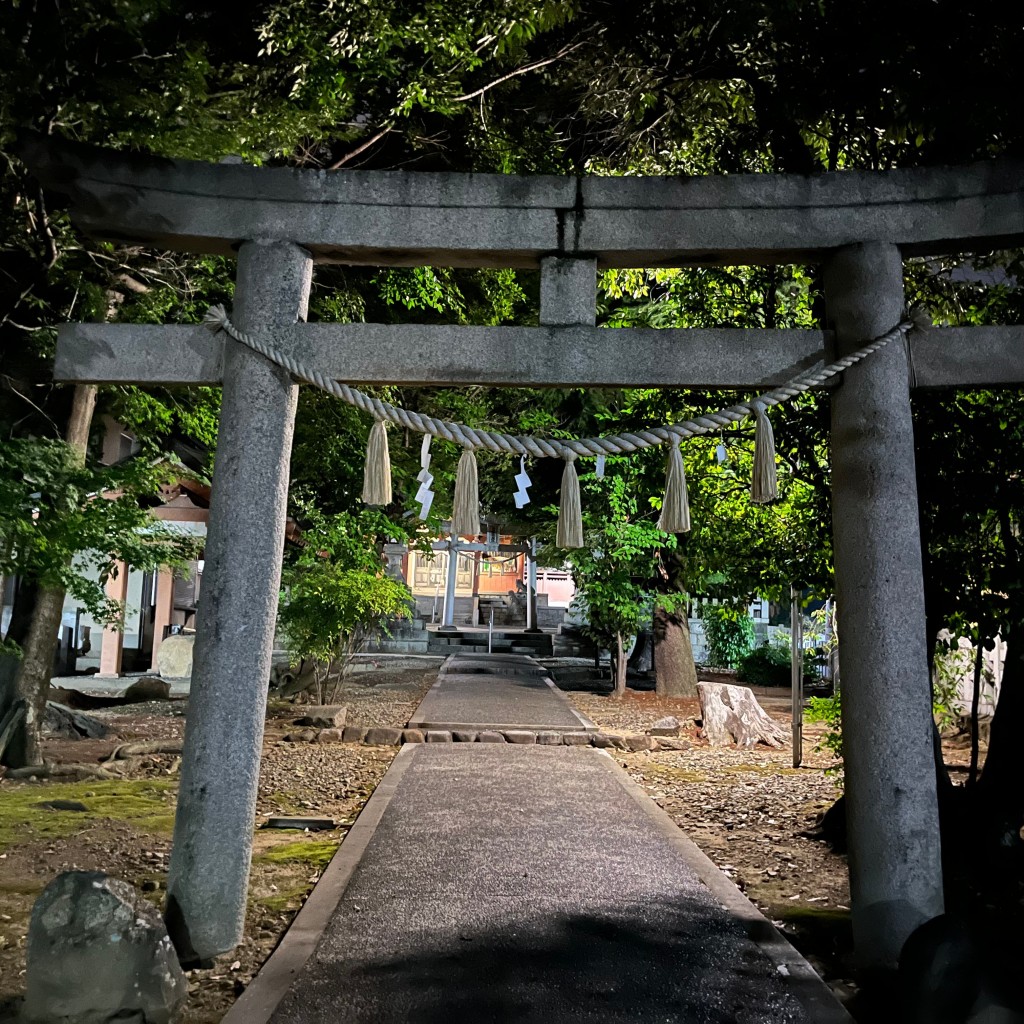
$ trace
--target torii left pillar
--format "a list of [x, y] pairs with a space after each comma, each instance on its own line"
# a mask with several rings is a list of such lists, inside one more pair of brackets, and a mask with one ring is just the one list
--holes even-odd
[[[183, 964], [200, 964], [237, 946], [243, 934], [261, 751], [283, 554], [288, 476], [298, 390], [286, 372], [241, 344], [225, 340], [223, 392], [206, 549], [203, 595], [197, 618], [197, 636], [168, 886], [167, 926]], [[261, 334], [305, 319], [312, 274], [310, 254], [291, 243], [250, 241], [240, 248], [232, 320], [242, 330]]]

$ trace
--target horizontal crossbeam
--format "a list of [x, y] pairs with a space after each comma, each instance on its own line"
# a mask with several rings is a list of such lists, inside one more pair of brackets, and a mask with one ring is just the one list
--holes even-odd
[[[276, 346], [337, 380], [355, 385], [579, 387], [677, 387], [707, 389], [752, 389], [780, 385], [823, 360], [828, 332], [791, 330], [690, 329], [608, 329], [592, 327], [473, 327], [361, 324], [303, 324], [275, 331]], [[54, 375], [58, 382], [215, 385], [221, 383], [224, 339], [201, 326], [122, 325], [73, 323], [59, 327]], [[911, 351], [914, 382], [917, 387], [1019, 386], [1024, 383], [1024, 326], [940, 328], [912, 336]]]
[[246, 239], [287, 240], [303, 246], [320, 262], [400, 266], [418, 265], [536, 267], [545, 255], [596, 257], [599, 267], [641, 267], [759, 263], [819, 262], [836, 248], [860, 242], [892, 242], [907, 255], [927, 255], [1024, 244], [1024, 162], [1004, 161], [953, 167], [841, 172], [809, 176], [758, 174], [668, 178], [481, 175], [439, 172], [313, 171], [166, 160], [37, 139], [22, 146], [22, 157], [45, 187], [70, 195], [74, 222], [92, 235], [186, 251], [233, 254]]

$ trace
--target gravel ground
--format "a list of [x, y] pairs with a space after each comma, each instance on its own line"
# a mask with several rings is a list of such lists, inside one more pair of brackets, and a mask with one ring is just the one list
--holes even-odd
[[[835, 783], [824, 771], [834, 763], [831, 755], [813, 750], [823, 733], [822, 725], [805, 726], [803, 767], [793, 769], [791, 747], [775, 749], [760, 745], [751, 750], [709, 747], [693, 720], [700, 717], [699, 700], [659, 698], [652, 692], [628, 692], [622, 700], [583, 692], [568, 694], [575, 705], [605, 731], [616, 733], [643, 732], [664, 715], [675, 715], [683, 725], [681, 735], [692, 743], [688, 751], [616, 752], [616, 758], [638, 784], [673, 818], [758, 907], [782, 929], [843, 998], [855, 991], [850, 975], [849, 893], [846, 861], [815, 836], [820, 817], [840, 794]], [[788, 695], [759, 695], [759, 703], [788, 730], [791, 721]]]
[[[302, 705], [278, 703], [270, 707], [263, 751], [248, 907], [243, 943], [230, 955], [220, 958], [212, 970], [190, 972], [190, 998], [183, 1024], [215, 1024], [270, 954], [396, 754], [398, 748], [287, 743], [282, 738], [305, 711]], [[0, 831], [0, 1004], [18, 995], [23, 985], [25, 936], [32, 902], [44, 886], [63, 869], [100, 870], [140, 887], [159, 907], [163, 903], [180, 756], [166, 753], [139, 758], [117, 765], [126, 792], [136, 796], [149, 782], [163, 788], [147, 793], [163, 816], [162, 822], [118, 819], [116, 811], [75, 814], [74, 831], [60, 835], [46, 834], [46, 823]], [[103, 740], [46, 740], [44, 753], [48, 761], [95, 764], [109, 756], [115, 745], [129, 740], [182, 738], [188, 700], [175, 700], [87, 712], [105, 721], [113, 735]], [[422, 671], [363, 673], [342, 684], [336, 702], [348, 705], [351, 724], [402, 726], [434, 678]], [[119, 783], [16, 782], [0, 780], [0, 799], [29, 792], [34, 806], [57, 791], [86, 803]], [[333, 818], [338, 828], [317, 833], [260, 829], [268, 815], [283, 814]]]
[[[849, 896], [845, 858], [832, 853], [815, 835], [819, 817], [838, 795], [834, 782], [825, 772], [831, 756], [813, 751], [823, 727], [806, 726], [804, 767], [792, 769], [791, 750], [711, 748], [698, 735], [699, 702], [694, 699], [660, 699], [652, 692], [630, 692], [621, 700], [586, 692], [568, 693], [575, 706], [605, 731], [622, 734], [642, 732], [664, 715], [676, 715], [691, 746], [686, 751], [613, 752], [628, 773], [781, 928], [844, 999], [856, 992], [850, 978]], [[399, 748], [284, 742], [304, 707], [274, 702], [269, 710], [261, 770], [257, 826], [276, 813], [331, 817], [339, 827], [328, 833], [257, 830], [244, 944], [209, 971], [193, 971], [186, 1024], [214, 1024], [266, 960]], [[122, 769], [129, 784], [163, 786], [153, 797], [165, 819], [163, 825], [120, 819], [114, 814], [76, 816], [76, 831], [56, 837], [18, 828], [0, 834], [0, 1000], [18, 994], [24, 966], [24, 939], [29, 909], [40, 889], [60, 871], [73, 867], [102, 870], [144, 888], [158, 905], [163, 901], [179, 756], [170, 754], [136, 758]], [[344, 681], [335, 701], [347, 706], [350, 725], [404, 726], [436, 675], [418, 670], [363, 673]], [[93, 712], [117, 733], [105, 741], [46, 741], [47, 759], [95, 763], [107, 757], [116, 744], [131, 739], [173, 739], [182, 736], [188, 701], [176, 700]], [[785, 695], [759, 694], [764, 708], [788, 729], [790, 703]], [[0, 800], [32, 785], [42, 801], [61, 783], [18, 783], [0, 780]], [[946, 762], [963, 763], [968, 754], [950, 745]], [[96, 783], [82, 782], [76, 791], [86, 802]]]

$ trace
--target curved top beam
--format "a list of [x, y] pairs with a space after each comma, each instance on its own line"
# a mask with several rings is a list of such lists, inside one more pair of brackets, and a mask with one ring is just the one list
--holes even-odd
[[403, 266], [418, 265], [535, 267], [546, 255], [596, 256], [601, 267], [639, 267], [757, 263], [816, 262], [836, 247], [873, 240], [895, 243], [908, 255], [950, 253], [1024, 244], [1024, 161], [1009, 161], [879, 172], [849, 171], [811, 176], [759, 174], [683, 178], [519, 176], [438, 172], [296, 170], [161, 159], [33, 138], [22, 143], [21, 156], [44, 187], [70, 196], [74, 222], [94, 236], [187, 251], [228, 254], [246, 239], [288, 239], [305, 247], [321, 262]]

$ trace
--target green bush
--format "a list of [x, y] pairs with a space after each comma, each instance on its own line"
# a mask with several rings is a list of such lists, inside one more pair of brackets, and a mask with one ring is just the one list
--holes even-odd
[[755, 636], [753, 624], [744, 606], [702, 605], [699, 612], [709, 652], [709, 662], [712, 666], [735, 668], [743, 657], [749, 653], [754, 646]]
[[[805, 723], [825, 723], [826, 730], [822, 738], [815, 747], [815, 751], [827, 750], [837, 758], [842, 758], [842, 732], [840, 695], [837, 691], [832, 697], [811, 697], [804, 715]], [[844, 778], [842, 760], [832, 766], [825, 769], [825, 773], [834, 777], [841, 788]]]
[[[772, 687], [789, 687], [792, 681], [791, 653], [788, 648], [775, 644], [764, 643], [740, 659], [738, 667], [738, 678], [752, 685]], [[812, 668], [809, 656], [812, 652], [805, 652], [805, 658], [803, 672], [805, 684], [818, 682], [818, 678]]]
[[791, 660], [789, 652], [779, 647], [765, 643], [740, 659], [738, 667], [738, 678], [752, 685], [761, 686], [785, 686], [791, 683]]

